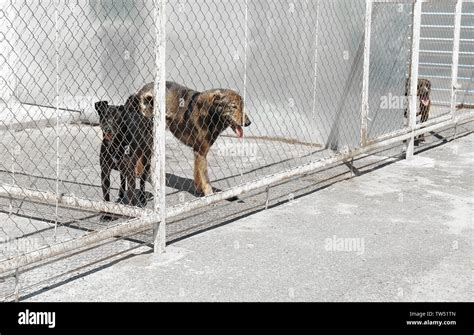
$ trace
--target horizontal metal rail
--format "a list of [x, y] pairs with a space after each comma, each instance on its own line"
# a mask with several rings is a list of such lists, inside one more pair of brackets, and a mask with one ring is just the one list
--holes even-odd
[[[187, 212], [196, 209], [228, 199], [278, 182], [309, 173], [326, 166], [343, 162], [358, 156], [408, 139], [412, 136], [417, 136], [426, 132], [433, 131], [451, 125], [455, 125], [462, 122], [474, 121], [474, 112], [468, 112], [454, 117], [450, 114], [447, 119], [441, 118], [435, 118], [436, 124], [428, 125], [431, 123], [418, 124], [413, 132], [408, 128], [393, 133], [388, 136], [383, 136], [369, 140], [367, 146], [355, 149], [348, 153], [340, 154], [313, 162], [291, 169], [261, 178], [210, 196], [182, 204], [169, 207], [166, 212], [166, 218], [170, 218]], [[22, 255], [0, 262], [0, 274], [65, 253], [114, 237], [129, 234], [147, 229], [151, 229], [155, 223], [161, 219], [159, 214], [153, 213], [148, 216], [134, 219], [115, 225], [104, 230], [92, 232], [80, 237]]]
[[[425, 53], [440, 54], [444, 54], [448, 55], [452, 54], [452, 51], [448, 51], [434, 50], [420, 50], [420, 52]], [[459, 55], [474, 55], [474, 52], [461, 51], [460, 50]]]
[[5, 197], [9, 197], [22, 200], [23, 199], [28, 199], [32, 201], [45, 204], [56, 205], [56, 203], [60, 206], [75, 209], [79, 209], [94, 212], [107, 212], [107, 213], [133, 217], [141, 217], [149, 215], [150, 211], [145, 209], [108, 202], [100, 201], [94, 201], [73, 196], [63, 195], [58, 196], [56, 193], [33, 190], [12, 185], [2, 184], [0, 187], [0, 196]]
[[[442, 16], [453, 15], [456, 13], [452, 12], [425, 12], [421, 14], [424, 15], [429, 15]], [[462, 13], [462, 16], [474, 16], [474, 13]]]
[[[421, 37], [420, 40], [428, 41], [445, 42], [453, 42], [453, 38], [441, 38], [425, 37]], [[470, 43], [474, 43], [474, 39], [460, 39], [460, 42]]]
[[[451, 79], [451, 76], [446, 76], [434, 75], [428, 74], [430, 75], [426, 75], [424, 76], [429, 76], [430, 78], [443, 79]], [[458, 77], [458, 80], [466, 80], [468, 81], [473, 79], [469, 77], [468, 77]]]
[[438, 16], [436, 15], [443, 16], [450, 15], [454, 15], [454, 12], [423, 12], [422, 15], [433, 15]]
[[[430, 90], [435, 91], [445, 91], [449, 92], [452, 90], [448, 88], [433, 88]], [[461, 88], [456, 90], [460, 92], [470, 93], [474, 93], [474, 90], [465, 90]]]
[[[442, 63], [435, 63], [425, 62], [421, 62], [420, 61], [419, 66], [424, 67], [446, 67], [451, 68], [452, 66], [452, 64]], [[463, 64], [459, 64], [458, 67], [461, 68], [474, 68], [474, 65]]]
[[431, 101], [432, 105], [445, 107], [449, 107], [451, 106], [450, 102], [445, 101], [433, 100]]
[[[454, 25], [421, 25], [422, 28], [426, 28], [443, 29], [454, 29]], [[474, 26], [462, 26], [462, 29], [474, 29]]]

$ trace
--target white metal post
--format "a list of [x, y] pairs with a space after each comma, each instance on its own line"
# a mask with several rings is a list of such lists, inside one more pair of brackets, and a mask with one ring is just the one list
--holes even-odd
[[316, 0], [316, 20], [314, 47], [314, 59], [313, 82], [313, 88], [312, 111], [312, 117], [315, 118], [319, 115], [316, 111], [317, 86], [318, 74], [318, 55], [319, 37], [319, 33], [320, 11], [320, 0]]
[[416, 0], [413, 9], [413, 24], [411, 56], [410, 82], [409, 101], [408, 126], [411, 131], [411, 135], [408, 141], [406, 152], [406, 159], [412, 159], [414, 152], [414, 148], [415, 138], [414, 134], [416, 125], [417, 101], [417, 92], [418, 74], [419, 60], [420, 38], [421, 22], [422, 4], [422, 0]]
[[156, 70], [154, 84], [154, 102], [153, 106], [154, 110], [153, 131], [153, 152], [152, 163], [153, 171], [152, 175], [154, 194], [154, 209], [155, 213], [160, 213], [160, 220], [154, 223], [154, 252], [161, 253], [165, 251], [166, 241], [166, 201], [165, 203], [166, 189], [165, 160], [165, 122], [166, 106], [166, 70], [165, 66], [166, 56], [166, 0], [154, 0], [154, 18], [156, 39], [155, 46], [155, 54]]
[[453, 117], [456, 110], [456, 95], [458, 87], [457, 78], [458, 80], [458, 70], [459, 58], [460, 44], [461, 22], [463, 0], [457, 0], [455, 9], [454, 26], [453, 48], [452, 61], [452, 69], [451, 94], [451, 113]]
[[369, 102], [369, 87], [370, 65], [370, 55], [371, 33], [372, 9], [373, 4], [371, 0], [367, 0], [366, 3], [365, 26], [364, 43], [363, 77], [362, 99], [361, 110], [361, 121], [360, 142], [360, 146], [366, 145], [367, 141], [368, 124]]

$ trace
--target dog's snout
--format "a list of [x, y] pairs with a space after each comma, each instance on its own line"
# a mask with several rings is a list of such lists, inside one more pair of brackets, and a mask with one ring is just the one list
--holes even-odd
[[247, 118], [245, 118], [244, 127], [247, 127], [251, 125], [252, 123], [249, 118], [245, 117]]

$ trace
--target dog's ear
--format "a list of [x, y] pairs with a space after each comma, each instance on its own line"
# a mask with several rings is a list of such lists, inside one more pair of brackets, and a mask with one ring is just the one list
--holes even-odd
[[426, 79], [428, 89], [431, 89], [431, 84], [432, 86], [431, 81]]
[[222, 108], [223, 104], [224, 96], [223, 92], [219, 89], [214, 89], [216, 90], [207, 91], [202, 93], [198, 95], [196, 103], [199, 109], [208, 110], [212, 107], [212, 110], [220, 111]]
[[135, 95], [131, 95], [127, 100], [125, 104], [125, 109], [131, 111], [138, 112], [140, 109], [140, 100], [138, 96], [134, 94]]
[[108, 101], [100, 101], [95, 103], [95, 108], [99, 116], [100, 118], [102, 114], [105, 111], [108, 106]]
[[232, 100], [230, 96], [224, 91], [217, 89], [219, 90], [212, 91], [209, 98], [210, 102], [210, 104], [214, 107], [216, 111], [221, 113], [225, 112], [229, 112], [228, 106], [232, 103]]
[[151, 94], [147, 94], [142, 97], [142, 102], [145, 108], [153, 110], [153, 104], [154, 100], [152, 95]]
[[220, 105], [223, 101], [225, 96], [223, 92], [219, 89], [217, 89], [210, 92], [207, 97], [210, 104], [213, 105]]

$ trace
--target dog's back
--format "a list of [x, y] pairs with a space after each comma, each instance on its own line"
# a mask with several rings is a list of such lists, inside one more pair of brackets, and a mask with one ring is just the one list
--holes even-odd
[[[169, 118], [174, 118], [180, 109], [182, 110], [184, 106], [189, 106], [191, 98], [200, 92], [174, 82], [168, 81], [166, 83], [166, 116]], [[153, 115], [154, 93], [154, 83], [152, 82], [143, 86], [136, 94], [136, 102], [140, 112], [146, 117], [150, 119]]]

